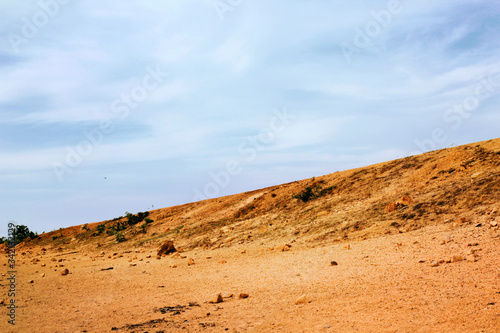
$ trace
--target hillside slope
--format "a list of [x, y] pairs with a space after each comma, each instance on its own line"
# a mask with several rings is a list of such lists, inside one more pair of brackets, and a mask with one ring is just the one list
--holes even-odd
[[[186, 249], [199, 247], [210, 248], [255, 241], [263, 242], [281, 240], [288, 242], [298, 239], [313, 244], [372, 238], [386, 234], [403, 233], [430, 225], [449, 223], [463, 224], [473, 220], [475, 224], [483, 218], [493, 218], [500, 215], [500, 138], [487, 141], [440, 150], [364, 167], [234, 195], [150, 211], [148, 216], [153, 222], [144, 226], [144, 221], [131, 226], [127, 222], [127, 217], [81, 226], [76, 226], [43, 234], [37, 239], [21, 244], [21, 247], [43, 246], [50, 248], [70, 249], [83, 248], [87, 250], [107, 248], [125, 249], [138, 247], [153, 248], [171, 239], [178, 245]], [[398, 205], [395, 211], [385, 213], [386, 205], [408, 195], [414, 202], [406, 205]], [[119, 231], [122, 242], [117, 242], [118, 238], [114, 232], [120, 226], [126, 229]]]

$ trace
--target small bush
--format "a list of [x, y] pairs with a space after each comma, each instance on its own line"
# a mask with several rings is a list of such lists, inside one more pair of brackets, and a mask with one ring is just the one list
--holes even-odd
[[146, 223], [147, 224], [154, 222], [153, 221], [153, 220], [149, 218], [145, 218], [144, 220]]
[[104, 232], [106, 227], [105, 224], [101, 224], [97, 226], [98, 235], [99, 234], [100, 234]]
[[293, 198], [300, 200], [304, 202], [307, 202], [315, 198], [321, 197], [322, 196], [330, 192], [334, 187], [322, 188], [322, 186], [318, 185], [313, 189], [312, 187], [307, 187], [300, 193], [293, 196]]
[[126, 240], [125, 236], [120, 232], [116, 232], [115, 235], [116, 242], [118, 243], [122, 242]]

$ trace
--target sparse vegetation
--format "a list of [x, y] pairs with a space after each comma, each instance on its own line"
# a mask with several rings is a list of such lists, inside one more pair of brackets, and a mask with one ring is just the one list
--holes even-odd
[[293, 196], [293, 198], [300, 200], [303, 202], [307, 202], [311, 200], [322, 196], [332, 191], [334, 188], [333, 186], [326, 188], [322, 188], [321, 184], [317, 186], [313, 188], [309, 186], [305, 188], [302, 192]]
[[120, 232], [116, 232], [115, 235], [116, 242], [118, 243], [122, 242], [126, 240], [125, 236]]

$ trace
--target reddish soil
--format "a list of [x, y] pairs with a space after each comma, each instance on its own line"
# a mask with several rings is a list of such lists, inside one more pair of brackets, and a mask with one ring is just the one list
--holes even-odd
[[[16, 326], [7, 324], [8, 283], [6, 271], [7, 255], [0, 256], [2, 303], [1, 332], [272, 332], [500, 332], [500, 139], [496, 139], [407, 158], [226, 197], [152, 211], [149, 216], [154, 221], [141, 229], [143, 221], [120, 232], [126, 240], [116, 244], [117, 237], [108, 231], [126, 218], [74, 227], [49, 233], [17, 247]], [[156, 251], [161, 244], [172, 239], [179, 252], [156, 259]], [[395, 211], [385, 213], [385, 206], [407, 195], [414, 202], [397, 206]], [[208, 302], [215, 292], [228, 297], [216, 305]], [[305, 303], [296, 304], [297, 299], [305, 295]], [[99, 233], [97, 227], [103, 223], [105, 231]], [[248, 298], [238, 299], [240, 293], [249, 294]], [[64, 276], [60, 272], [67, 268], [70, 273]], [[195, 264], [187, 265], [191, 258]]]

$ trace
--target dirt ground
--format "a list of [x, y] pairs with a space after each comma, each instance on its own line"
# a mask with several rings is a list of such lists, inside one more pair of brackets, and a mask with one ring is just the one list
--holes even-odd
[[[33, 249], [17, 256], [16, 326], [7, 323], [7, 274], [2, 270], [1, 282], [3, 306], [0, 327], [2, 332], [290, 332], [500, 332], [500, 241], [499, 220], [461, 225], [450, 223], [409, 232], [370, 239], [311, 247], [301, 240], [287, 239], [265, 242], [257, 241], [231, 245], [213, 250], [196, 249], [156, 259], [155, 249], [141, 249], [116, 253], [43, 251]], [[216, 292], [225, 297], [221, 303], [208, 303]], [[3, 254], [0, 264], [4, 269], [7, 259]], [[66, 267], [70, 273], [64, 277], [60, 272]], [[287, 242], [290, 246], [289, 251], [280, 250]], [[295, 304], [304, 294], [305, 303]], [[249, 294], [248, 298], [238, 299], [241, 293]], [[194, 265], [188, 265], [189, 259], [194, 259]]]

